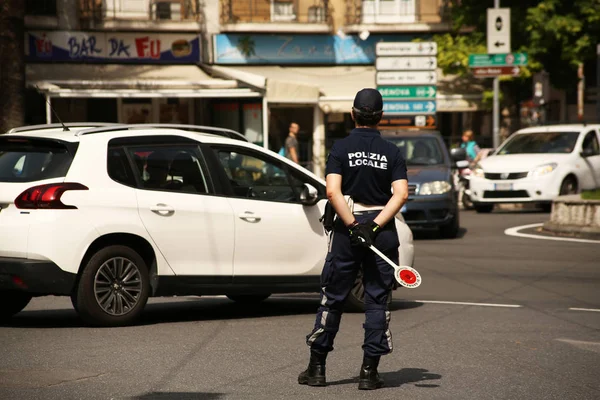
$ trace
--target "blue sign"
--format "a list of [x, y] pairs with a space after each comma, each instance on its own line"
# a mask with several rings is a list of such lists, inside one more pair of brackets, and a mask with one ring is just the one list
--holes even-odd
[[417, 37], [425, 38], [425, 36], [411, 35], [382, 35], [372, 34], [365, 41], [354, 35], [349, 35], [342, 38], [336, 35], [327, 35], [309, 34], [305, 35], [287, 34], [215, 34], [214, 39], [214, 63], [219, 64], [244, 65], [249, 64], [307, 64], [320, 65], [353, 64], [371, 65], [375, 63], [375, 47], [377, 42], [408, 42]]
[[200, 60], [200, 39], [198, 35], [186, 33], [177, 34], [171, 33], [130, 33], [108, 32], [60, 31], [32, 31], [26, 33], [26, 60], [35, 62], [54, 61], [132, 63], [197, 64]]
[[435, 114], [437, 109], [435, 101], [384, 101], [383, 109], [384, 115], [387, 114]]

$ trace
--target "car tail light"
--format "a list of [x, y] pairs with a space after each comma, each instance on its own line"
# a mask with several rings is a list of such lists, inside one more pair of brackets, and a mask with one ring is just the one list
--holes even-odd
[[70, 205], [65, 205], [60, 199], [63, 193], [68, 190], [87, 190], [89, 188], [79, 183], [56, 183], [54, 184], [50, 184], [35, 186], [28, 189], [23, 192], [15, 199], [14, 203], [17, 208], [24, 209], [76, 209], [77, 207]]

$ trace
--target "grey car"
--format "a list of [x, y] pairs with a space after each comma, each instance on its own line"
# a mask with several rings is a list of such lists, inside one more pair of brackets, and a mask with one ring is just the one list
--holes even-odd
[[454, 163], [440, 133], [436, 131], [382, 131], [382, 137], [398, 146], [407, 163], [409, 190], [409, 200], [401, 211], [407, 224], [412, 228], [438, 228], [442, 237], [447, 238], [455, 238], [458, 234], [460, 228], [458, 198], [452, 175]]

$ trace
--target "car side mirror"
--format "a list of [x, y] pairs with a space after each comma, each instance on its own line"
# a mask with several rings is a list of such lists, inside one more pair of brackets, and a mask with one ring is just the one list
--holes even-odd
[[304, 183], [301, 190], [300, 195], [300, 200], [302, 204], [307, 206], [311, 206], [315, 205], [318, 201], [318, 190], [313, 186], [307, 183]]
[[595, 154], [593, 150], [588, 148], [584, 148], [580, 153], [581, 157], [586, 158], [594, 155]]
[[455, 163], [459, 161], [463, 161], [467, 159], [467, 154], [465, 149], [463, 148], [452, 148], [450, 151], [450, 156], [453, 162]]

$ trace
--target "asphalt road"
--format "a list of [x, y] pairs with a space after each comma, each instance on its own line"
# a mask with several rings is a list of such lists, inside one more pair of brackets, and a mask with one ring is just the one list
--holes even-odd
[[549, 214], [528, 211], [506, 212], [499, 211], [486, 216], [464, 211], [461, 216], [464, 229], [459, 239], [445, 240], [427, 232], [416, 232], [416, 265], [424, 279], [418, 290], [400, 289], [394, 294], [391, 328], [394, 339], [394, 352], [381, 360], [380, 371], [387, 386], [374, 392], [357, 391], [356, 379], [362, 356], [363, 315], [346, 313], [326, 370], [329, 386], [321, 389], [296, 384], [297, 374], [305, 368], [309, 356], [304, 337], [311, 330], [318, 301], [316, 295], [304, 294], [273, 297], [257, 307], [240, 306], [224, 298], [192, 298], [151, 299], [139, 326], [114, 329], [99, 329], [82, 326], [67, 298], [37, 298], [8, 324], [0, 327], [0, 399], [361, 399], [600, 399], [600, 243], [583, 243], [523, 238], [504, 235], [505, 228], [545, 221]]

